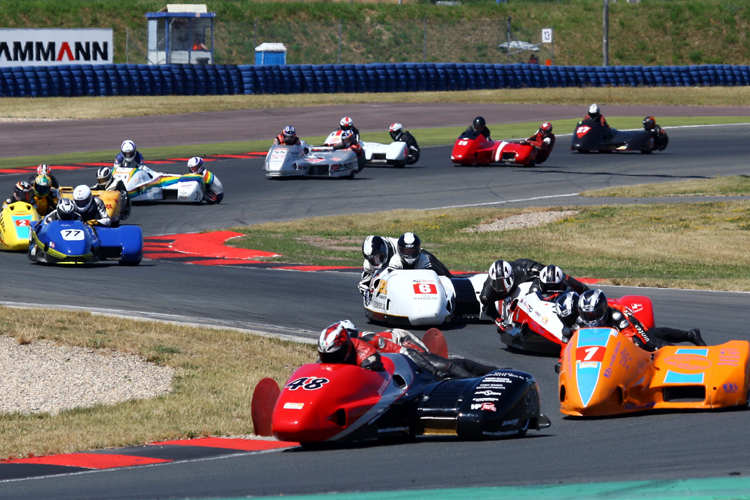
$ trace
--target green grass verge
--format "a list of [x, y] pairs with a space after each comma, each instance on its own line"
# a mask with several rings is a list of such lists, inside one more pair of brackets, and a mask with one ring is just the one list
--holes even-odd
[[610, 283], [623, 285], [731, 290], [750, 290], [750, 246], [746, 245], [750, 227], [750, 202], [724, 203], [684, 203], [680, 204], [578, 207], [579, 213], [554, 223], [499, 232], [464, 232], [468, 228], [513, 215], [562, 209], [463, 208], [447, 210], [383, 212], [364, 218], [355, 215], [317, 218], [283, 223], [272, 223], [233, 229], [248, 235], [231, 242], [235, 246], [282, 253], [281, 261], [303, 264], [360, 266], [362, 261], [360, 245], [368, 233], [395, 236], [411, 230], [421, 237], [425, 248], [433, 252], [451, 269], [484, 272], [495, 259], [532, 258], [545, 263], [555, 263], [573, 275], [603, 279]]
[[[194, 156], [207, 156], [219, 154], [238, 154], [257, 151], [267, 151], [272, 143], [272, 139], [263, 140], [149, 148], [142, 148], [141, 151], [147, 160], [161, 160], [171, 158], [188, 158]], [[0, 158], [0, 168], [11, 168], [26, 167], [43, 163], [51, 165], [113, 161], [116, 151], [108, 150], [90, 152], [70, 153], [55, 155]], [[440, 128], [410, 129], [421, 146], [451, 145], [466, 127], [444, 127]], [[672, 126], [750, 123], [750, 116], [746, 117], [667, 117], [658, 119], [658, 123], [665, 128]], [[510, 139], [530, 136], [537, 130], [540, 122], [525, 122], [521, 123], [490, 125], [493, 137]], [[641, 127], [642, 118], [626, 117], [608, 117], [609, 124], [620, 129]], [[567, 119], [553, 122], [557, 134], [572, 133], [578, 119]], [[362, 139], [366, 141], [381, 142], [390, 142], [390, 137], [387, 131], [363, 134]], [[321, 144], [326, 136], [302, 137], [311, 144]]]

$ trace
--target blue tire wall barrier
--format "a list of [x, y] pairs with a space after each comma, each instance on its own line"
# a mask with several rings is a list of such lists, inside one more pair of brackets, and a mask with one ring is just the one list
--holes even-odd
[[547, 66], [524, 64], [422, 63], [404, 63], [392, 64], [376, 63], [370, 64], [320, 65], [163, 65], [108, 64], [104, 65], [71, 65], [0, 68], [0, 97], [63, 97], [94, 96], [267, 94], [442, 91], [509, 88], [523, 88], [624, 86], [629, 87], [644, 86], [669, 87], [692, 86], [750, 86], [750, 66], [714, 65], [673, 66], [623, 66], [601, 67], [569, 66]]

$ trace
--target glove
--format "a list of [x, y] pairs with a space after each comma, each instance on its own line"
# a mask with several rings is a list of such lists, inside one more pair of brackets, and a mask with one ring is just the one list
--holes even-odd
[[498, 330], [505, 330], [507, 326], [501, 318], [499, 318], [495, 320], [496, 328], [497, 326]]
[[368, 289], [363, 292], [364, 303], [365, 305], [369, 305], [371, 300], [372, 292]]
[[216, 201], [217, 197], [216, 196], [213, 192], [206, 192], [204, 196], [207, 202], [212, 204], [217, 202]]

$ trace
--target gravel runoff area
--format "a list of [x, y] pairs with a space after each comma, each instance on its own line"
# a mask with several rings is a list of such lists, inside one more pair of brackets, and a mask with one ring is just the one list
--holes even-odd
[[113, 404], [129, 400], [151, 398], [171, 391], [171, 384], [174, 373], [172, 368], [149, 363], [137, 356], [113, 351], [91, 349], [61, 345], [46, 341], [36, 341], [21, 345], [12, 337], [0, 337], [0, 413], [49, 413], [54, 415], [69, 409], [94, 406], [100, 404]]
[[519, 229], [539, 226], [558, 221], [577, 214], [580, 211], [572, 210], [567, 211], [554, 211], [532, 212], [511, 216], [496, 220], [486, 224], [482, 224], [474, 228], [467, 228], [463, 232], [480, 232], [501, 231], [513, 229]]

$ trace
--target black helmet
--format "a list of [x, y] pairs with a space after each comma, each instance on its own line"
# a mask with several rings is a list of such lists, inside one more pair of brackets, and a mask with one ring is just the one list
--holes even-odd
[[654, 117], [648, 117], [644, 118], [643, 123], [644, 129], [649, 131], [654, 129], [656, 124], [655, 121]]
[[406, 232], [398, 239], [397, 248], [398, 254], [405, 263], [410, 265], [415, 263], [421, 254], [421, 242], [418, 236], [410, 232]]
[[473, 130], [477, 132], [483, 132], [486, 126], [486, 122], [485, 120], [482, 116], [479, 116], [474, 119], [472, 126]]
[[609, 308], [606, 297], [602, 291], [598, 289], [592, 289], [585, 292], [580, 296], [578, 304], [578, 312], [579, 316], [584, 323], [589, 326], [598, 326], [602, 325], [608, 313]]
[[579, 300], [579, 295], [575, 292], [571, 291], [560, 295], [556, 300], [556, 312], [561, 321], [567, 328], [571, 328], [575, 322], [578, 312], [577, 308]]
[[500, 293], [508, 293], [514, 284], [514, 278], [511, 265], [507, 261], [501, 260], [496, 260], [490, 267], [488, 272], [491, 286], [494, 290]]
[[24, 202], [28, 203], [31, 201], [32, 193], [32, 188], [30, 184], [26, 181], [20, 181], [15, 185], [14, 190], [14, 196], [15, 200]]
[[542, 292], [545, 293], [562, 290], [563, 274], [562, 270], [557, 265], [549, 265], [542, 269], [539, 275], [540, 281], [540, 287]]
[[363, 241], [362, 252], [365, 259], [372, 265], [376, 267], [379, 267], [388, 261], [389, 257], [389, 252], [388, 247], [384, 240], [380, 236], [370, 235]]

